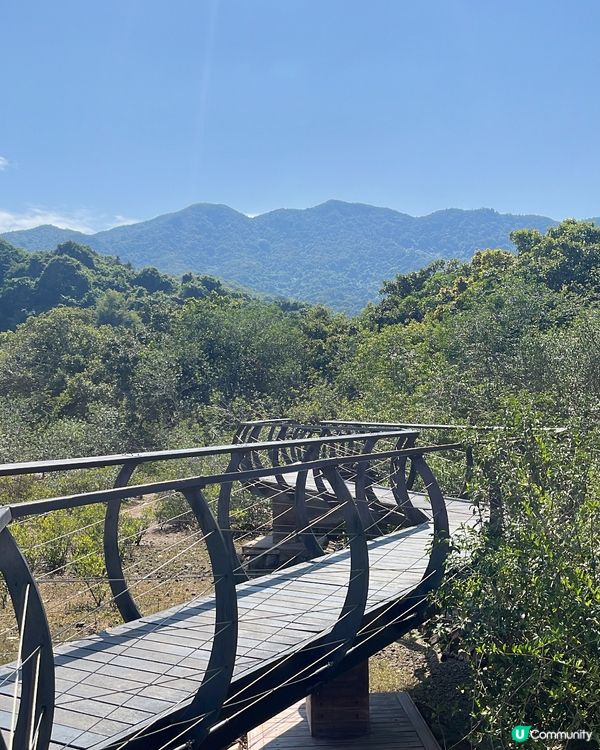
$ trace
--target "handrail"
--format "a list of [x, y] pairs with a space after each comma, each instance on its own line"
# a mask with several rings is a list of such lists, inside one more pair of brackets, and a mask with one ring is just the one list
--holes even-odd
[[[0, 477], [39, 473], [46, 473], [113, 466], [128, 463], [143, 463], [158, 461], [206, 457], [227, 454], [237, 450], [265, 450], [282, 447], [282, 441], [273, 440], [267, 441], [192, 448], [122, 454], [115, 454], [68, 459], [16, 463], [0, 464]], [[331, 435], [322, 437], [285, 440], [285, 446], [290, 447], [321, 443], [350, 441], [364, 439], [367, 434], [354, 434], [350, 435]], [[380, 437], [395, 437], [407, 430], [380, 431]]]
[[[395, 429], [403, 428], [420, 430], [425, 429], [454, 430], [468, 430], [485, 432], [509, 430], [509, 428], [503, 425], [482, 426], [467, 424], [439, 424], [417, 423], [381, 422], [375, 422], [355, 420], [321, 420], [319, 424], [331, 426], [344, 427], [384, 428]], [[556, 427], [538, 427], [533, 430], [552, 432], [558, 434], [568, 431], [569, 427], [564, 426]]]
[[[11, 520], [44, 513], [49, 511], [80, 507], [106, 502], [112, 499], [124, 499], [145, 494], [152, 494], [171, 490], [182, 491], [191, 487], [204, 487], [208, 485], [273, 476], [274, 470], [271, 466], [263, 469], [253, 469], [210, 475], [200, 475], [177, 480], [168, 480], [138, 485], [132, 485], [71, 495], [6, 505], [4, 509], [10, 512]], [[425, 446], [366, 454], [330, 458], [278, 466], [276, 470], [278, 474], [294, 473], [305, 469], [310, 470], [351, 463], [404, 456], [417, 456], [421, 454], [461, 448], [461, 443], [436, 446]], [[234, 446], [238, 451], [241, 446]], [[246, 446], [250, 450], [254, 447]]]

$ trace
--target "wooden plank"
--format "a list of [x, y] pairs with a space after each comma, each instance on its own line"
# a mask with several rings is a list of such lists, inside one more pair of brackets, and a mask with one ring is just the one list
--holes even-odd
[[[116, 674], [111, 673], [114, 670], [107, 670], [106, 667], [93, 673], [76, 667], [72, 665], [60, 667], [56, 669], [56, 676], [57, 680], [63, 679], [74, 684], [83, 684], [104, 689], [117, 691], [122, 690], [133, 690], [143, 688], [147, 683], [138, 679], [132, 679], [131, 674], [122, 670], [115, 670]], [[78, 661], [78, 666], [81, 666]]]
[[[171, 665], [165, 670], [157, 663], [120, 655], [108, 655], [107, 659], [101, 659], [98, 652], [90, 652], [84, 657], [77, 659], [76, 663], [78, 669], [92, 673], [101, 674], [107, 674], [118, 677], [122, 675], [128, 677], [132, 677], [141, 682], [150, 679], [152, 675], [163, 676], [167, 673], [175, 677], [182, 677], [199, 681], [198, 673], [196, 669], [179, 665]], [[59, 666], [64, 664], [64, 656], [58, 656], [55, 663]]]
[[[66, 745], [73, 748], [84, 749], [91, 746], [105, 741], [106, 737], [101, 734], [93, 732], [79, 730], [76, 728], [65, 726], [58, 723], [53, 723], [53, 730], [52, 739], [62, 747]], [[0, 710], [0, 728], [7, 739], [10, 743], [8, 731], [12, 725], [12, 713], [4, 710]]]
[[[108, 720], [103, 717], [90, 716], [89, 712], [83, 713], [79, 713], [67, 710], [61, 707], [56, 707], [54, 715], [54, 721], [63, 726], [83, 731], [91, 730], [97, 734], [109, 737], [127, 728], [130, 724], [115, 720]], [[10, 714], [12, 710], [13, 700], [7, 696], [0, 695], [0, 710]]]
[[[84, 643], [77, 649], [71, 652], [70, 658], [74, 659], [83, 658], [94, 658], [104, 660], [104, 657], [114, 657], [118, 655], [123, 655], [138, 659], [140, 663], [147, 662], [155, 662], [163, 665], [178, 665], [183, 658], [189, 659], [190, 666], [201, 669], [207, 665], [210, 654], [210, 647], [205, 650], [197, 648], [183, 646], [173, 642], [160, 644], [146, 639], [134, 641], [130, 643], [122, 643], [111, 645], [92, 643]], [[98, 656], [89, 656], [94, 653]]]
[[406, 715], [412, 723], [423, 745], [424, 750], [440, 750], [440, 747], [428, 726], [409, 695], [404, 692], [398, 693], [398, 700]]

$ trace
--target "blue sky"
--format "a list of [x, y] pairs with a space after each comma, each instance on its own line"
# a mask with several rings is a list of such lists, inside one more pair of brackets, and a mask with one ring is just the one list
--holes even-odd
[[150, 217], [200, 201], [224, 203], [252, 215], [278, 207], [307, 207], [331, 198], [388, 206], [417, 216], [444, 207], [492, 207], [502, 211], [583, 217], [600, 214], [600, 44], [600, 4], [595, 0], [518, 0], [418, 0], [104, 0], [94, 3], [77, 0], [22, 0], [0, 4], [0, 230], [48, 222], [90, 230]]

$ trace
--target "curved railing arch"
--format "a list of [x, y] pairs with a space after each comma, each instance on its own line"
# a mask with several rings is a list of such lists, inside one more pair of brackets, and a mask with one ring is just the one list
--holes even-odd
[[[0, 570], [5, 580], [16, 616], [19, 632], [19, 651], [15, 668], [15, 691], [13, 717], [11, 722], [12, 736], [11, 748], [46, 749], [50, 741], [54, 711], [54, 660], [51, 635], [42, 599], [29, 566], [7, 526], [11, 519], [10, 511], [4, 508], [0, 516]], [[20, 672], [23, 687], [17, 704], [17, 677]], [[6, 750], [6, 746], [0, 733], [0, 748]]]
[[[115, 604], [125, 622], [139, 619], [142, 615], [134, 599], [126, 582], [123, 568], [118, 539], [120, 511], [122, 502], [119, 498], [107, 502], [104, 526], [103, 541], [104, 555], [108, 581]], [[115, 481], [115, 488], [126, 486], [129, 482], [138, 465], [137, 463], [132, 461], [124, 464], [120, 470]]]
[[192, 487], [184, 492], [205, 539], [212, 567], [215, 590], [215, 620], [214, 633], [209, 662], [201, 684], [187, 709], [187, 713], [184, 719], [204, 715], [203, 721], [195, 723], [189, 734], [188, 739], [198, 743], [206, 734], [211, 723], [216, 721], [229, 689], [234, 668], [237, 648], [238, 620], [237, 612], [236, 583], [233, 558], [228, 545], [218, 525], [200, 488]]
[[366, 607], [369, 589], [369, 557], [366, 528], [363, 522], [355, 500], [339, 472], [334, 466], [324, 468], [324, 474], [331, 485], [338, 500], [342, 503], [344, 510], [345, 524], [349, 539], [350, 557], [350, 565], [349, 578], [346, 595], [339, 618], [332, 629], [323, 640], [321, 647], [326, 650], [333, 648], [327, 655], [327, 665], [330, 670], [338, 665], [358, 633]]

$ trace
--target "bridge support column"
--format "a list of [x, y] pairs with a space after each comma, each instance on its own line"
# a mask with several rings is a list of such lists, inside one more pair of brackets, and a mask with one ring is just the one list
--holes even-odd
[[271, 506], [273, 522], [273, 544], [279, 543], [295, 531], [295, 523], [294, 504], [293, 497], [285, 493], [279, 493], [271, 499]]
[[369, 673], [368, 660], [365, 661], [323, 685], [306, 699], [306, 712], [311, 735], [316, 737], [343, 738], [367, 734], [370, 728], [369, 715]]
[[[306, 559], [304, 546], [301, 540], [293, 538], [296, 527], [293, 498], [287, 493], [275, 490], [271, 500], [273, 524], [272, 534], [262, 536], [247, 543], [242, 547], [244, 558], [248, 560], [247, 567], [248, 573], [252, 576], [261, 575], [285, 565], [291, 565]], [[273, 551], [269, 552], [274, 545], [278, 545]], [[271, 493], [264, 492], [267, 498]]]

